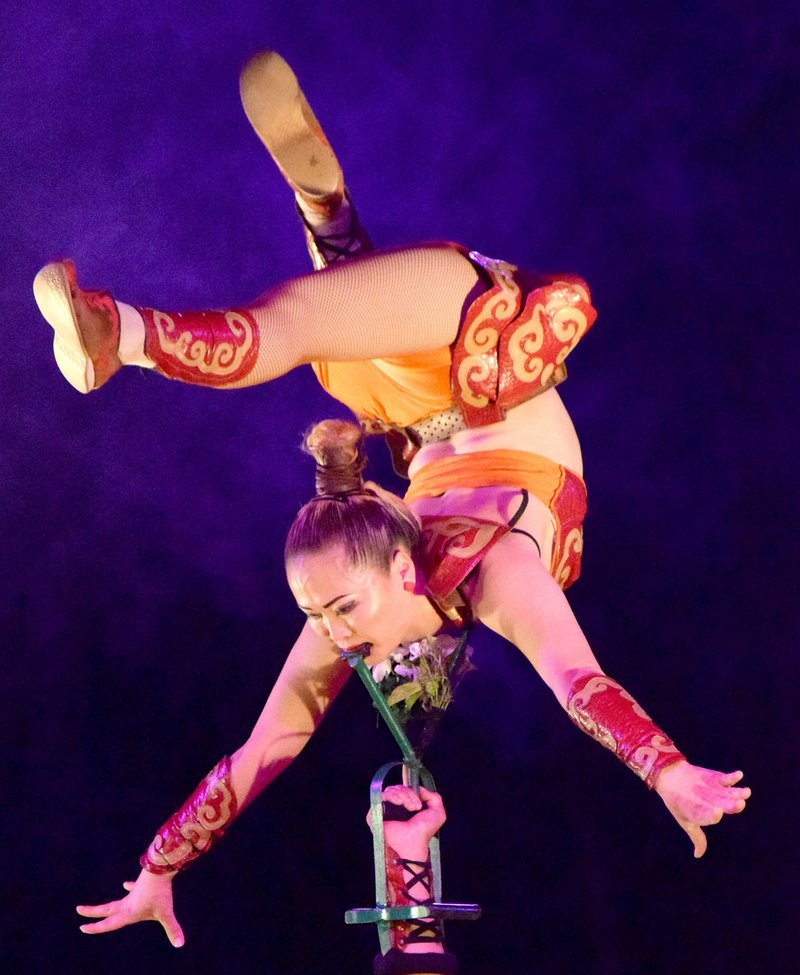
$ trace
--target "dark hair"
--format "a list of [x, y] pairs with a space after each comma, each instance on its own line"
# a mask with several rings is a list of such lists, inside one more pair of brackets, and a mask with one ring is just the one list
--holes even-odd
[[300, 509], [289, 531], [284, 554], [286, 564], [299, 555], [318, 552], [340, 543], [349, 555], [353, 565], [359, 567], [370, 565], [388, 571], [395, 551], [402, 546], [413, 556], [419, 544], [420, 524], [416, 516], [399, 498], [372, 482], [364, 482], [361, 473], [365, 465], [362, 430], [355, 424], [340, 420], [325, 420], [315, 425], [305, 439], [304, 448], [316, 461], [316, 495]]

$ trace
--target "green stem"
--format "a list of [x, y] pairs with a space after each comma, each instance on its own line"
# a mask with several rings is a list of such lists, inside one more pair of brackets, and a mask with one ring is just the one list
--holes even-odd
[[386, 703], [382, 694], [360, 652], [356, 650], [349, 652], [342, 652], [342, 657], [357, 673], [372, 698], [375, 705], [401, 749], [405, 761], [409, 766], [419, 765], [419, 760], [404, 731]]

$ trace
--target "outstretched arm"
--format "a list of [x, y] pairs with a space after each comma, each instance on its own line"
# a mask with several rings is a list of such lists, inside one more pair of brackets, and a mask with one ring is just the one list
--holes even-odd
[[[339, 660], [330, 641], [317, 635], [306, 625], [291, 651], [250, 736], [231, 758], [229, 780], [233, 796], [231, 809], [240, 811], [277, 777], [299, 753], [320, 723], [330, 705], [351, 673], [350, 668]], [[190, 854], [177, 863], [177, 869], [156, 865], [156, 873], [151, 861], [135, 881], [125, 882], [126, 896], [118, 900], [98, 905], [81, 905], [76, 910], [84, 917], [99, 919], [81, 926], [82, 931], [89, 934], [106, 933], [143, 920], [154, 920], [161, 923], [171, 943], [177, 948], [184, 943], [184, 936], [173, 910], [172, 881], [178, 869], [212, 845], [214, 834], [204, 836], [202, 847], [197, 842], [197, 822], [189, 822]], [[174, 816], [159, 833], [166, 835], [173, 827]], [[187, 835], [187, 816], [181, 819], [181, 835]], [[222, 823], [227, 828], [232, 815]]]
[[232, 782], [242, 810], [282, 772], [304, 747], [352, 672], [350, 667], [340, 659], [338, 649], [328, 638], [315, 633], [307, 622], [287, 659], [248, 740], [232, 757]]
[[491, 550], [482, 563], [470, 595], [476, 617], [521, 649], [576, 724], [613, 751], [660, 795], [672, 815], [693, 841], [696, 858], [702, 856], [708, 846], [702, 827], [719, 822], [723, 815], [742, 812], [751, 789], [736, 786], [743, 776], [741, 772], [723, 773], [690, 764], [626, 691], [604, 675], [564, 595], [538, 558], [532, 557], [530, 542], [522, 536], [509, 535]]
[[509, 534], [488, 552], [481, 563], [468, 593], [474, 614], [479, 620], [519, 648], [555, 695], [562, 707], [566, 708], [570, 691], [576, 679], [584, 674], [600, 672], [601, 668], [571, 609], [563, 592], [545, 568], [529, 539], [519, 534]]

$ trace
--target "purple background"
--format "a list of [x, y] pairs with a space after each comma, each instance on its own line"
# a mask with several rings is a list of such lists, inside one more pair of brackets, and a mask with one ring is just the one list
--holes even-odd
[[[370, 843], [363, 819], [370, 775], [395, 749], [354, 683], [300, 761], [243, 817], [216, 853], [179, 880], [176, 899], [188, 946], [177, 954], [152, 924], [94, 940], [79, 934], [73, 903], [115, 898], [154, 830], [219, 756], [244, 740], [300, 622], [283, 579], [280, 554], [285, 530], [313, 480], [296, 444], [311, 421], [338, 412], [305, 369], [265, 387], [226, 393], [183, 387], [133, 369], [84, 399], [59, 377], [29, 287], [41, 263], [71, 255], [86, 286], [109, 287], [120, 299], [172, 308], [235, 304], [308, 267], [287, 192], [239, 109], [237, 74], [251, 52], [273, 46], [291, 61], [341, 157], [364, 220], [379, 245], [445, 237], [535, 268], [577, 270], [591, 282], [601, 319], [574, 357], [564, 395], [583, 440], [590, 499], [583, 580], [571, 591], [574, 608], [606, 669], [625, 683], [695, 762], [745, 770], [756, 794], [746, 815], [711, 830], [709, 855], [699, 863], [655, 796], [570, 725], [517, 652], [485, 633], [475, 639], [479, 672], [467, 682], [429, 758], [451, 813], [443, 838], [446, 898], [482, 902], [482, 922], [448, 927], [466, 973], [748, 973], [791, 970], [796, 948], [797, 670], [796, 429], [799, 14], [793, 3], [659, 4], [422, 2], [324, 4], [307, 2], [20, 3], [3, 15], [1, 252], [3, 267], [2, 593], [4, 790], [2, 956], [14, 972], [365, 973], [376, 944], [373, 928], [345, 928], [343, 910], [372, 903]], [[392, 481], [379, 443], [371, 471]]]

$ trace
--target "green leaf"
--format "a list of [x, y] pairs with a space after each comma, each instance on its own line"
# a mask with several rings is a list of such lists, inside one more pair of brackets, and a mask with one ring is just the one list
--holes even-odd
[[[417, 682], [413, 681], [399, 685], [392, 691], [386, 699], [386, 703], [391, 706], [405, 702], [406, 707], [410, 707], [420, 695], [422, 689]], [[410, 702], [408, 698], [413, 698]]]

